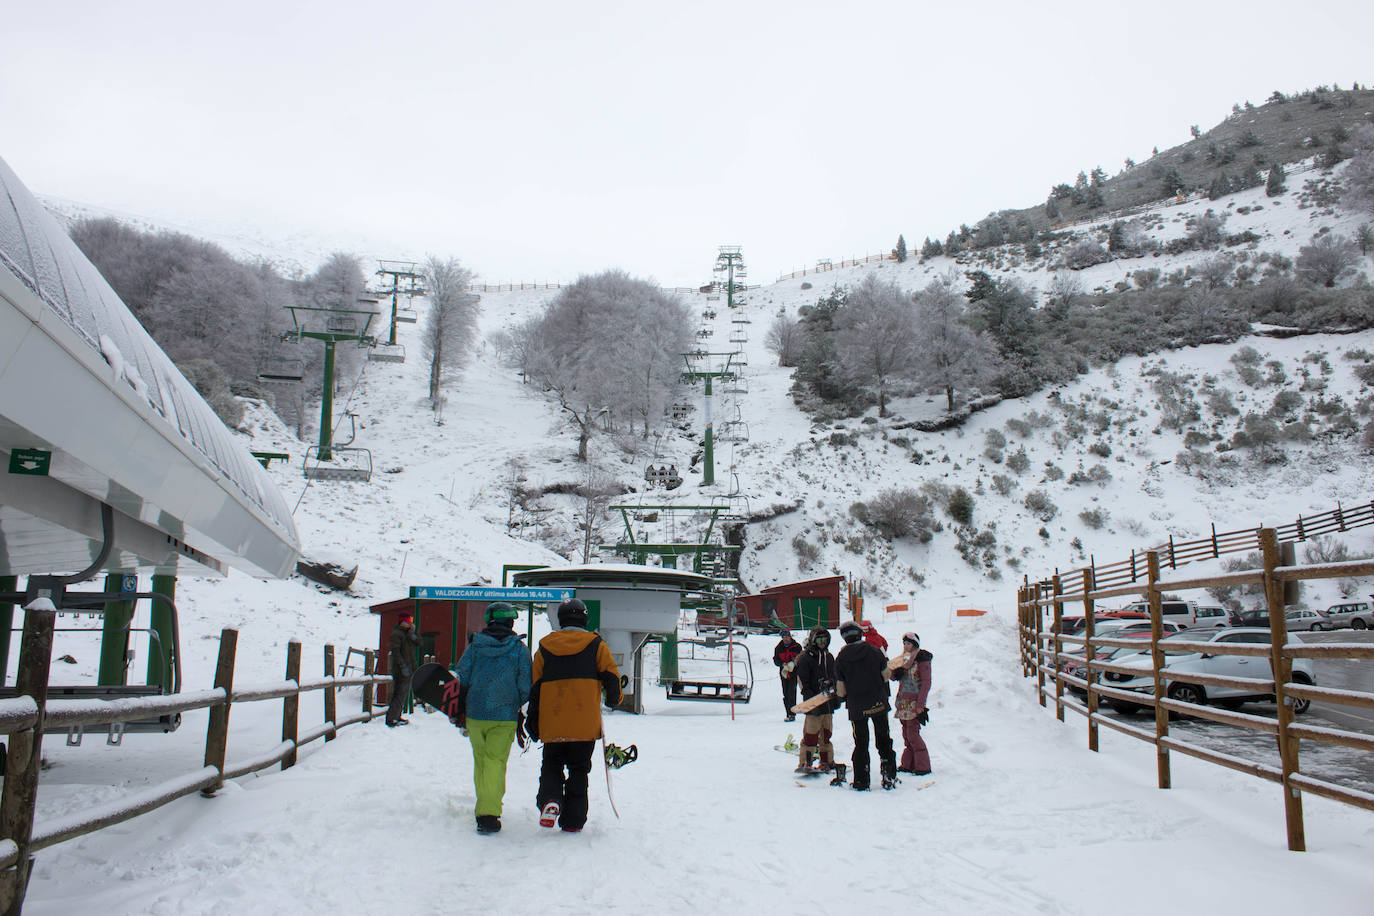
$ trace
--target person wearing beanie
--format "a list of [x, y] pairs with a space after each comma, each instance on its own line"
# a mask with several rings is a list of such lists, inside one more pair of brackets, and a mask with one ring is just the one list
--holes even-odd
[[[797, 660], [795, 671], [803, 702], [821, 693], [833, 692], [836, 677], [835, 660], [829, 650], [830, 634], [824, 627], [816, 626], [810, 631], [803, 651]], [[831, 700], [806, 713], [803, 723], [803, 732], [799, 751], [798, 772], [810, 769], [812, 762], [818, 758], [820, 770], [827, 771], [833, 769], [833, 748], [831, 741], [833, 730], [833, 712], [838, 706], [838, 700]]]
[[775, 648], [773, 659], [775, 664], [779, 669], [786, 721], [795, 721], [795, 715], [791, 710], [797, 703], [797, 680], [795, 673], [797, 661], [802, 652], [802, 646], [793, 638], [790, 630], [784, 628], [780, 641]]
[[421, 639], [415, 634], [412, 614], [402, 613], [389, 638], [388, 668], [392, 678], [388, 708], [384, 722], [389, 727], [407, 725], [409, 721], [402, 717], [403, 704], [410, 691], [411, 678], [415, 669], [415, 650], [421, 646]]
[[931, 771], [931, 762], [927, 746], [920, 734], [922, 725], [928, 721], [927, 700], [931, 682], [931, 669], [932, 653], [920, 648], [919, 635], [913, 632], [903, 635], [903, 654], [891, 662], [892, 679], [900, 682], [896, 699], [895, 714], [901, 725], [904, 747], [898, 771], [918, 775], [928, 775]]
[[854, 751], [851, 759], [853, 770], [853, 789], [868, 790], [870, 782], [869, 732], [871, 728], [880, 759], [880, 771], [884, 788], [893, 788], [896, 778], [896, 760], [888, 722], [889, 692], [884, 672], [888, 661], [881, 651], [864, 640], [862, 627], [854, 621], [846, 621], [839, 629], [846, 644], [836, 656], [837, 695], [843, 697], [848, 708], [854, 739]]
[[597, 739], [603, 736], [600, 703], [613, 708], [622, 702], [620, 674], [610, 651], [597, 633], [587, 630], [588, 614], [585, 604], [576, 598], [563, 602], [556, 611], [560, 628], [541, 639], [533, 661], [533, 681], [526, 724], [530, 738], [544, 743], [536, 806], [541, 810], [540, 826], [551, 827], [556, 823], [566, 832], [580, 832], [588, 817], [588, 780]]
[[521, 708], [529, 700], [531, 689], [532, 669], [529, 651], [513, 629], [518, 613], [510, 604], [495, 601], [486, 608], [486, 627], [475, 636], [463, 653], [455, 670], [460, 687], [461, 709], [474, 760], [475, 810], [477, 831], [486, 835], [500, 831], [509, 752], [517, 734]]

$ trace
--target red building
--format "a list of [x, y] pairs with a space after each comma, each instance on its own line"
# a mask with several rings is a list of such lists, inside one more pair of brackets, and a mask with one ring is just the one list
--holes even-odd
[[[425, 600], [402, 598], [371, 606], [371, 613], [379, 615], [379, 646], [376, 669], [379, 674], [389, 674], [389, 643], [390, 635], [403, 613], [412, 614], [416, 631], [422, 642], [419, 661], [431, 660], [447, 667], [458, 661], [467, 645], [471, 634], [481, 631], [485, 625], [484, 616], [488, 601], [444, 600]], [[386, 687], [379, 689], [379, 702], [385, 702]]]
[[836, 629], [841, 621], [841, 588], [844, 576], [832, 576], [769, 587], [756, 594], [740, 596], [735, 602], [742, 604], [750, 626], [762, 626], [775, 617], [792, 630], [807, 630], [817, 625], [830, 629]]

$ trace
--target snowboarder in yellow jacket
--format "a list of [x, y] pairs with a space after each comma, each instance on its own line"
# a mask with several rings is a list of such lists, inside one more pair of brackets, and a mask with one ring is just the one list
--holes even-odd
[[587, 631], [588, 613], [582, 601], [574, 599], [563, 602], [557, 611], [560, 628], [542, 639], [533, 660], [533, 681], [525, 726], [531, 739], [543, 741], [543, 756], [536, 802], [541, 811], [541, 825], [551, 827], [556, 822], [565, 832], [578, 832], [586, 823], [588, 808], [588, 778], [597, 739], [602, 736], [601, 702], [612, 708], [622, 701], [620, 674], [608, 647], [595, 632]]

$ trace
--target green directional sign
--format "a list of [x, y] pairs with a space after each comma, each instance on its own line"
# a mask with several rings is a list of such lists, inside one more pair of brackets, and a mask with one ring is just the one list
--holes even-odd
[[15, 449], [10, 453], [9, 473], [14, 474], [36, 476], [48, 476], [51, 462], [51, 451], [36, 449]]

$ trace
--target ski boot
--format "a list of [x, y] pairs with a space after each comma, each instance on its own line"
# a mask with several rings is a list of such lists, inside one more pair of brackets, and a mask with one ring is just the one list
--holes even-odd
[[813, 765], [815, 758], [814, 752], [810, 747], [802, 749], [800, 754], [798, 764], [795, 770], [796, 774], [805, 774], [813, 772]]
[[891, 790], [898, 784], [899, 780], [896, 774], [895, 762], [890, 760], [882, 762], [880, 766], [881, 782], [883, 790]]
[[829, 784], [832, 786], [844, 786], [846, 783], [846, 765], [839, 763], [833, 765], [833, 775]]

